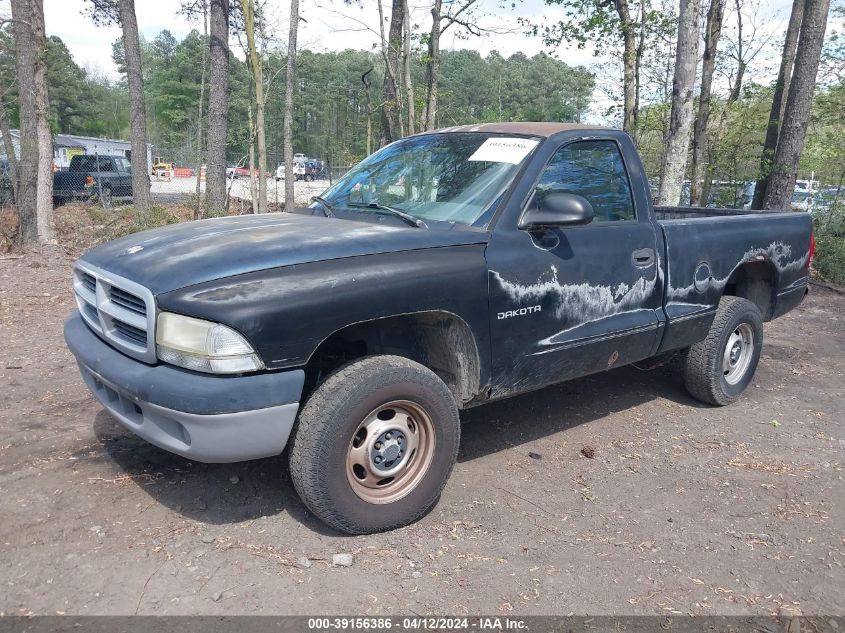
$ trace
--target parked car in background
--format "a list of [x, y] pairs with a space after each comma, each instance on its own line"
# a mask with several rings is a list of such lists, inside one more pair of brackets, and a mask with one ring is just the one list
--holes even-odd
[[276, 181], [284, 180], [285, 178], [285, 173], [286, 169], [284, 164], [280, 164], [277, 168], [275, 173], [275, 177]]
[[325, 178], [325, 162], [317, 159], [310, 159], [305, 163], [306, 176], [306, 180], [315, 180]]
[[810, 212], [813, 208], [814, 196], [812, 192], [805, 190], [798, 190], [796, 189], [792, 195], [791, 204], [791, 209], [794, 211], [799, 211]]
[[131, 199], [133, 194], [131, 164], [125, 157], [117, 156], [77, 155], [72, 158], [67, 170], [55, 172], [53, 178], [53, 202], [55, 207], [73, 200], [99, 200], [103, 207], [109, 207], [115, 198]]

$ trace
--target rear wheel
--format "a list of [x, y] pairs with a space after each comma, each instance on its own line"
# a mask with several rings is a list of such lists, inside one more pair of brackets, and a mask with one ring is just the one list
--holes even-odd
[[755, 304], [743, 298], [728, 296], [721, 299], [717, 313], [706, 338], [691, 347], [687, 356], [684, 375], [685, 385], [690, 394], [704, 402], [715, 405], [726, 405], [736, 401], [752, 380], [761, 354], [763, 335], [762, 315]]
[[313, 392], [301, 412], [293, 436], [290, 454], [290, 466], [293, 483], [302, 500], [317, 517], [335, 529], [352, 534], [372, 533], [404, 526], [418, 519], [435, 504], [456, 460], [460, 434], [457, 408], [450, 390], [433, 372], [418, 363], [397, 356], [372, 356], [350, 363], [333, 374]]

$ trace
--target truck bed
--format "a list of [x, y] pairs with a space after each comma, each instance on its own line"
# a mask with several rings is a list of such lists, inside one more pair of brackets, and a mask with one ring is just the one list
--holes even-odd
[[[811, 219], [808, 213], [747, 211], [735, 209], [708, 209], [684, 207], [657, 207], [655, 213], [664, 237], [665, 285], [665, 311], [670, 323], [664, 341], [664, 350], [692, 343], [709, 329], [712, 318], [723, 294], [737, 294], [736, 286], [743, 286], [742, 296], [753, 296], [766, 308], [761, 310], [764, 320], [770, 320], [784, 313], [799, 303], [805, 294], [808, 282], [809, 238], [811, 231]], [[737, 274], [738, 266], [753, 262], [754, 269], [744, 268], [742, 274]], [[685, 325], [675, 328], [673, 322]]]

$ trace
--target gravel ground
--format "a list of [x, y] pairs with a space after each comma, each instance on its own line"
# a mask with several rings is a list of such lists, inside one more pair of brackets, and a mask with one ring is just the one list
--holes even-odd
[[844, 296], [817, 288], [799, 309], [765, 327], [767, 339], [756, 378], [741, 402], [726, 408], [705, 407], [687, 396], [673, 364], [650, 372], [622, 368], [467, 412], [459, 461], [438, 506], [417, 524], [388, 534], [351, 538], [333, 533], [310, 516], [294, 494], [282, 457], [232, 465], [202, 465], [168, 454], [123, 431], [90, 397], [61, 338], [61, 321], [73, 308], [69, 286], [71, 260], [30, 255], [0, 263], [0, 614], [399, 614], [772, 614], [785, 605], [798, 605], [804, 614], [845, 614], [845, 484], [843, 480], [845, 392]]

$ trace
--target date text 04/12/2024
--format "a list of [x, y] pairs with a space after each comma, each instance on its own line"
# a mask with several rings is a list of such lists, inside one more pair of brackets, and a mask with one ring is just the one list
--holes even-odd
[[308, 618], [308, 630], [313, 631], [361, 630], [377, 631], [398, 630], [488, 630], [493, 631], [516, 630], [527, 630], [524, 620], [512, 618], [492, 617], [463, 618], [459, 617], [406, 617], [402, 618], [382, 617], [355, 617], [349, 618], [338, 617], [334, 618]]

